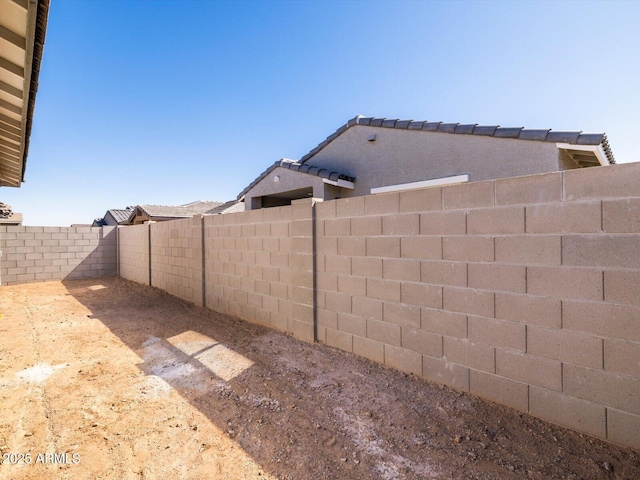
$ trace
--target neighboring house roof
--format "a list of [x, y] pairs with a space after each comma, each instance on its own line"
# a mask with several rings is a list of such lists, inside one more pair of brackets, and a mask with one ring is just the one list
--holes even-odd
[[21, 213], [12, 213], [12, 214], [6, 217], [0, 216], [0, 225], [21, 225], [23, 220], [23, 214]]
[[19, 187], [24, 180], [33, 116], [46, 31], [49, 6], [49, 0], [16, 1], [0, 2], [0, 44], [0, 112], [0, 186]]
[[[126, 209], [113, 209], [107, 210], [103, 218], [97, 218], [93, 221], [92, 226], [99, 226], [121, 224], [126, 223], [132, 211], [131, 206]], [[110, 223], [107, 218], [109, 216], [114, 220]]]
[[245, 209], [244, 203], [236, 200], [232, 200], [224, 203], [208, 211], [204, 212], [204, 214], [211, 215], [224, 214], [231, 213], [235, 213], [244, 211]]
[[306, 174], [315, 176], [336, 182], [339, 180], [344, 180], [350, 182], [355, 181], [355, 177], [347, 175], [342, 173], [330, 171], [326, 169], [288, 159], [281, 159], [273, 164], [252, 182], [239, 194], [237, 198], [240, 199], [250, 190], [274, 170], [280, 167]]
[[114, 219], [117, 223], [121, 223], [126, 222], [131, 212], [131, 209], [109, 209], [105, 215], [110, 214]]
[[172, 218], [189, 218], [194, 215], [203, 214], [208, 211], [223, 204], [223, 202], [215, 201], [198, 201], [187, 204], [178, 206], [148, 205], [137, 205], [131, 210], [125, 223], [130, 223], [140, 213], [146, 215], [150, 218], [161, 218], [165, 219]]
[[615, 160], [605, 133], [584, 133], [580, 131], [554, 131], [550, 129], [527, 129], [520, 127], [483, 126], [476, 124], [465, 124], [407, 120], [366, 117], [358, 115], [339, 128], [335, 132], [299, 160], [301, 164], [305, 164], [317, 153], [351, 127], [358, 125], [409, 130], [468, 135], [473, 135], [513, 139], [581, 145], [601, 146], [610, 164], [615, 164]]
[[12, 207], [9, 205], [2, 202], [0, 202], [0, 218], [9, 218], [12, 214]]
[[194, 214], [202, 214], [209, 210], [219, 206], [225, 202], [217, 201], [196, 201], [180, 206], [191, 212]]

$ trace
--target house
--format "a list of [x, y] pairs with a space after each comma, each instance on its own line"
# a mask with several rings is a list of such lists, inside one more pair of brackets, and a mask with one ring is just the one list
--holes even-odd
[[0, 187], [19, 187], [24, 180], [39, 74], [43, 51], [49, 7], [49, 0], [33, 0], [29, 1], [0, 1]]
[[238, 195], [238, 200], [244, 200], [246, 210], [291, 204], [291, 200], [312, 197], [326, 200], [431, 186], [536, 174], [555, 171], [611, 164], [615, 161], [605, 134], [503, 127], [377, 118], [356, 116], [339, 129], [298, 161], [285, 159], [276, 162], [260, 175]]
[[18, 226], [22, 225], [23, 217], [22, 213], [17, 213], [13, 212], [11, 206], [7, 204], [0, 202], [0, 226]]
[[118, 225], [125, 224], [130, 215], [132, 211], [132, 207], [128, 207], [125, 209], [113, 209], [107, 210], [103, 218], [96, 218], [93, 222], [91, 226], [114, 226]]
[[205, 215], [215, 215], [222, 214], [243, 212], [245, 209], [245, 203], [237, 200], [233, 200], [224, 203], [208, 211], [204, 212]]
[[204, 214], [224, 204], [224, 202], [214, 201], [198, 201], [187, 204], [178, 206], [138, 205], [132, 208], [125, 222], [121, 223], [127, 225], [135, 225], [145, 223], [151, 221], [165, 221], [191, 217], [198, 214]]

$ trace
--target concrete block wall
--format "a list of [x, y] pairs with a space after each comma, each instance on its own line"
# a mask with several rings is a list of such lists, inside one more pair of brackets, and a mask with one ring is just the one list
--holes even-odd
[[51, 280], [111, 276], [116, 275], [116, 232], [114, 227], [48, 227], [0, 226], [0, 284], [5, 285]]
[[256, 210], [242, 213], [208, 216], [204, 217], [205, 239], [206, 307], [229, 314], [293, 334], [298, 338], [310, 341], [314, 340], [313, 305], [313, 228], [311, 200], [303, 200], [288, 206]]
[[554, 173], [330, 201], [316, 204], [317, 256], [317, 316], [319, 340], [330, 345], [455, 388], [466, 391], [568, 427], [635, 448], [640, 448], [640, 207], [640, 163]]
[[150, 259], [149, 236], [150, 224], [122, 227], [118, 227], [118, 245], [119, 275], [124, 278], [143, 284], [150, 285], [150, 280], [151, 266]]
[[201, 306], [203, 305], [203, 265], [202, 216], [196, 216], [191, 218], [150, 224], [150, 239], [151, 251], [150, 257], [151, 267], [151, 285], [164, 290], [173, 295]]

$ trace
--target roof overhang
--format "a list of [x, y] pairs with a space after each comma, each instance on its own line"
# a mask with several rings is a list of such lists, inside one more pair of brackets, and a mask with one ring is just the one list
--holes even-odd
[[0, 186], [19, 187], [24, 179], [32, 121], [45, 36], [49, 5], [49, 0], [0, 0]]
[[561, 150], [568, 154], [580, 167], [611, 165], [610, 159], [602, 145], [603, 144], [593, 145], [580, 145], [565, 143], [557, 143], [556, 146]]

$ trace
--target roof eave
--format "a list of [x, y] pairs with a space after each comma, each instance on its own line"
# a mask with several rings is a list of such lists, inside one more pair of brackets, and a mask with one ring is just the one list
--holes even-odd
[[49, 11], [49, 0], [39, 0], [33, 26], [30, 25], [30, 29], [33, 33], [33, 42], [28, 42], [28, 45], [31, 49], [31, 54], [28, 55], [30, 76], [29, 81], [27, 112], [24, 131], [24, 146], [22, 160], [22, 167], [21, 182], [24, 182], [31, 133], [33, 122], [33, 117], [37, 92], [39, 84], [39, 77], [46, 35], [47, 23]]

